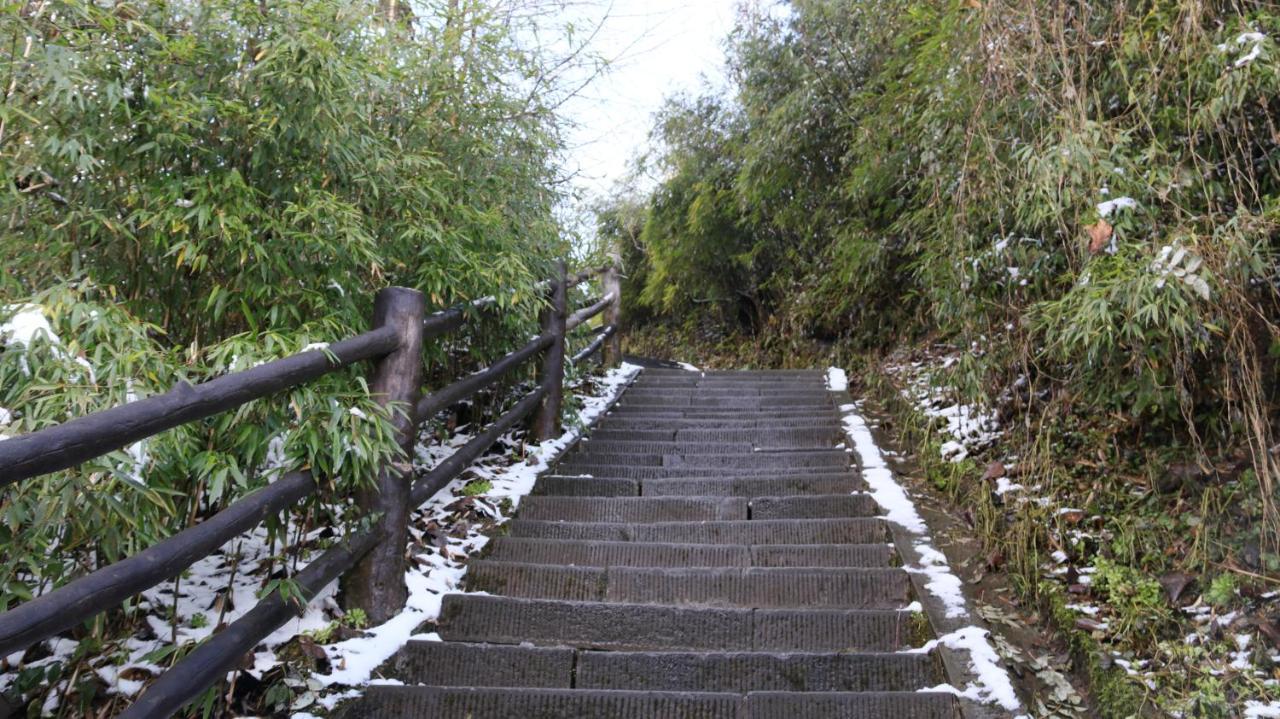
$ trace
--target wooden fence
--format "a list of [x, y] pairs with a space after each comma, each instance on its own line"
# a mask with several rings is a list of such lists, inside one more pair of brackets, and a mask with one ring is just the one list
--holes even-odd
[[[539, 284], [550, 300], [542, 314], [540, 335], [483, 370], [463, 378], [422, 398], [422, 348], [426, 342], [464, 326], [468, 314], [458, 308], [426, 315], [424, 295], [415, 290], [390, 286], [376, 295], [372, 329], [360, 335], [194, 386], [184, 382], [163, 393], [0, 442], [0, 487], [73, 466], [156, 434], [292, 388], [361, 361], [373, 360], [369, 389], [380, 403], [407, 406], [413, 411], [391, 413], [404, 457], [381, 468], [373, 488], [356, 493], [356, 504], [373, 524], [344, 536], [290, 579], [301, 601], [276, 590], [165, 671], [120, 717], [137, 719], [170, 716], [225, 675], [266, 636], [303, 611], [307, 603], [328, 584], [341, 577], [345, 603], [363, 610], [377, 624], [396, 614], [405, 604], [404, 563], [408, 514], [453, 479], [515, 425], [536, 411], [532, 429], [537, 440], [549, 439], [559, 432], [567, 334], [603, 311], [604, 328], [588, 346], [567, 361], [578, 364], [603, 348], [605, 364], [616, 365], [621, 357], [618, 336], [620, 286], [616, 267], [591, 268], [568, 276], [561, 261], [555, 277]], [[137, 554], [100, 569], [0, 614], [0, 656], [8, 655], [67, 630], [178, 574], [228, 541], [315, 493], [319, 487], [309, 472], [292, 472], [197, 524]], [[542, 360], [538, 386], [484, 430], [423, 476], [414, 478], [409, 460], [419, 424], [443, 409], [467, 399], [540, 353]], [[567, 304], [568, 289], [600, 275], [603, 296], [569, 315]], [[492, 310], [494, 299], [475, 302], [478, 308]]]

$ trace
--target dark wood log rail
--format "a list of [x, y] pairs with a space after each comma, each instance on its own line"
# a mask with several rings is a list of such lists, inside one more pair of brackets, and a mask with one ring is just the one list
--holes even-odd
[[[419, 399], [423, 371], [421, 349], [426, 342], [467, 325], [470, 313], [461, 306], [426, 315], [420, 292], [395, 286], [378, 292], [372, 330], [338, 342], [196, 385], [180, 382], [168, 392], [82, 417], [0, 443], [0, 487], [67, 468], [172, 428], [239, 407], [368, 359], [376, 362], [368, 384], [380, 403], [406, 403], [413, 411], [399, 415], [397, 429], [402, 450], [409, 453], [419, 424], [442, 410], [476, 394], [537, 355], [543, 356], [537, 387], [475, 437], [415, 482], [406, 462], [393, 462], [381, 469], [374, 488], [359, 495], [356, 504], [372, 522], [336, 542], [290, 579], [304, 601], [285, 598], [278, 589], [166, 670], [120, 717], [169, 717], [227, 673], [266, 636], [303, 611], [307, 603], [333, 580], [342, 578], [349, 598], [375, 621], [400, 611], [404, 603], [404, 539], [408, 513], [453, 479], [515, 425], [536, 411], [534, 434], [541, 440], [558, 434], [565, 361], [576, 365], [605, 348], [604, 364], [616, 365], [621, 355], [605, 343], [618, 336], [619, 286], [617, 267], [608, 265], [568, 274], [561, 261], [555, 277], [538, 284], [548, 299], [539, 336], [483, 369]], [[309, 472], [293, 472], [222, 509], [211, 517], [128, 558], [102, 568], [0, 614], [0, 656], [11, 654], [73, 627], [176, 575], [235, 537], [317, 492], [317, 483]], [[567, 334], [603, 312], [606, 320], [597, 338], [566, 361]], [[567, 290], [599, 275], [603, 296], [569, 315]], [[493, 312], [497, 300], [488, 297], [472, 303], [472, 311]]]

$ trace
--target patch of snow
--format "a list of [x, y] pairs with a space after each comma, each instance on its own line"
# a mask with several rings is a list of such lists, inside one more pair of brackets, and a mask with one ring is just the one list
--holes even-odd
[[922, 535], [927, 531], [926, 526], [903, 488], [894, 479], [865, 421], [857, 411], [856, 405], [848, 404], [839, 407], [843, 414], [842, 423], [852, 445], [859, 457], [864, 480], [869, 485], [872, 496], [885, 511], [887, 520], [897, 524], [913, 534]]
[[[886, 368], [890, 373], [903, 376], [909, 387], [900, 393], [923, 414], [930, 418], [942, 420], [945, 425], [942, 430], [949, 439], [940, 444], [940, 454], [943, 459], [954, 462], [962, 461], [972, 454], [993, 444], [1002, 434], [998, 421], [994, 413], [985, 411], [976, 406], [952, 401], [946, 388], [932, 385], [931, 372], [915, 362], [908, 366], [890, 366]], [[945, 370], [959, 362], [959, 354], [953, 354], [942, 359], [936, 370]]]
[[966, 616], [967, 611], [959, 579], [951, 572], [945, 556], [929, 544], [926, 526], [903, 487], [895, 480], [865, 420], [857, 411], [856, 404], [841, 405], [845, 431], [858, 455], [864, 480], [869, 486], [871, 495], [884, 511], [886, 519], [919, 537], [913, 545], [921, 557], [921, 564], [906, 570], [926, 575], [926, 588], [942, 602], [948, 617]]
[[45, 317], [41, 306], [32, 304], [7, 306], [6, 311], [15, 312], [8, 321], [0, 325], [0, 336], [4, 336], [6, 344], [10, 346], [17, 345], [29, 347], [38, 336], [43, 335], [51, 345], [60, 345], [61, 341]]
[[1016, 491], [1025, 489], [1023, 485], [1011, 482], [1007, 477], [1000, 477], [996, 479], [997, 485], [994, 491], [998, 495], [1003, 495], [1013, 491]]
[[1248, 699], [1245, 703], [1244, 714], [1245, 719], [1273, 719], [1280, 718], [1280, 701], [1272, 701], [1265, 703]]
[[[37, 337], [43, 335], [49, 344], [54, 357], [64, 360], [68, 358], [60, 339], [44, 316], [43, 306], [31, 304], [6, 306], [6, 311], [15, 312], [7, 322], [0, 324], [0, 342], [7, 346], [21, 346], [28, 351], [32, 343]], [[87, 370], [90, 384], [97, 381], [93, 366], [82, 357], [73, 357], [73, 361]], [[19, 358], [21, 368], [24, 374], [30, 377], [31, 372], [25, 351]]]
[[1249, 646], [1252, 640], [1252, 635], [1246, 634], [1236, 634], [1234, 638], [1236, 646], [1236, 651], [1231, 653], [1233, 659], [1230, 665], [1231, 668], [1241, 671], [1246, 671], [1252, 669], [1252, 664], [1250, 658]]
[[696, 372], [701, 372], [702, 370], [694, 365], [684, 362], [677, 362], [680, 368], [687, 371]]
[[[941, 602], [948, 617], [967, 616], [967, 609], [960, 579], [951, 572], [945, 556], [930, 544], [926, 526], [903, 487], [895, 479], [856, 404], [845, 404], [840, 407], [845, 433], [858, 455], [864, 480], [869, 485], [870, 493], [884, 511], [886, 518], [916, 536], [913, 545], [920, 557], [920, 565], [904, 568], [909, 572], [925, 574], [927, 590]], [[967, 652], [976, 681], [961, 691], [944, 685], [938, 689], [953, 691], [959, 695], [981, 702], [995, 702], [1012, 712], [1021, 707], [1007, 673], [1000, 665], [998, 655], [986, 638], [987, 631], [971, 626], [953, 632], [912, 651], [927, 652], [940, 643], [957, 650]]]
[[915, 548], [921, 555], [920, 566], [904, 567], [907, 572], [926, 575], [926, 589], [941, 601], [948, 619], [967, 616], [967, 608], [963, 593], [961, 580], [951, 572], [945, 556], [926, 542], [915, 542]]
[[912, 654], [932, 651], [938, 644], [967, 653], [970, 659], [970, 668], [976, 680], [961, 690], [945, 684], [919, 691], [947, 691], [961, 697], [984, 703], [995, 703], [1010, 712], [1020, 709], [1021, 705], [1007, 672], [1001, 665], [999, 656], [987, 640], [988, 631], [970, 625], [930, 641], [920, 648], [909, 650]]
[[[1233, 63], [1233, 67], [1240, 68], [1251, 63], [1258, 58], [1261, 54], [1263, 43], [1266, 39], [1266, 35], [1259, 32], [1247, 32], [1239, 34], [1235, 39], [1235, 43], [1239, 48], [1252, 43], [1252, 46], [1248, 53], [1236, 59]], [[1224, 52], [1228, 51], [1228, 45], [1224, 43], [1217, 46], [1218, 50]]]
[[1096, 205], [1099, 216], [1104, 218], [1109, 217], [1116, 209], [1132, 209], [1137, 207], [1138, 203], [1132, 198], [1125, 196], [1102, 202]]
[[828, 390], [837, 392], [840, 391], [846, 391], [848, 387], [848, 381], [846, 372], [842, 369], [835, 367], [829, 367], [827, 371], [826, 382]]

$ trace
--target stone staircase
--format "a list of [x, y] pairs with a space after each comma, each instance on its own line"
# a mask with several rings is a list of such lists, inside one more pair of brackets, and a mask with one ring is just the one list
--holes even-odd
[[557, 718], [567, 717], [782, 718], [960, 717], [962, 704], [950, 693], [920, 691], [949, 681], [937, 652], [904, 652], [933, 636], [926, 615], [907, 608], [916, 596], [889, 532], [844, 448], [839, 413], [821, 372], [693, 372], [646, 369], [595, 431], [540, 480], [507, 529], [467, 571], [468, 590], [488, 593], [447, 595], [437, 629], [444, 642], [410, 642], [391, 664], [403, 686], [373, 686], [342, 715], [349, 719], [380, 717]]

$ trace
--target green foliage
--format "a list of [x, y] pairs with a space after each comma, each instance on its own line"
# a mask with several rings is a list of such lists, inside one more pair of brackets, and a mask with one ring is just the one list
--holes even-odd
[[52, 278], [89, 278], [113, 289], [137, 316], [164, 329], [168, 343], [207, 346], [243, 331], [313, 327], [353, 331], [367, 315], [372, 288], [388, 283], [421, 288], [440, 306], [504, 288], [526, 288], [541, 271], [539, 253], [558, 245], [546, 187], [555, 137], [546, 115], [494, 75], [526, 70], [495, 18], [468, 3], [454, 21], [475, 31], [465, 46], [444, 17], [429, 19], [412, 36], [378, 29], [372, 5], [336, 1], [271, 3], [221, 0], [200, 4], [138, 3], [120, 9], [68, 1], [31, 15], [7, 10], [0, 29], [17, 47], [29, 32], [38, 40], [25, 58], [13, 57], [6, 67], [19, 92], [8, 103], [5, 171], [20, 182], [0, 199], [11, 229], [0, 242], [6, 260], [5, 281], [12, 295], [43, 289]]
[[1237, 584], [1234, 575], [1226, 572], [1215, 577], [1210, 583], [1208, 588], [1204, 593], [1204, 600], [1215, 607], [1225, 607], [1235, 602], [1237, 591]]
[[1021, 375], [1045, 433], [1062, 407], [1089, 406], [1128, 421], [1130, 437], [1141, 442], [1179, 441], [1201, 455], [1246, 444], [1255, 460], [1269, 536], [1280, 537], [1272, 416], [1277, 389], [1273, 349], [1280, 339], [1276, 236], [1280, 236], [1280, 150], [1275, 129], [1280, 112], [1280, 17], [1273, 4], [1256, 2], [1191, 4], [1177, 0], [1129, 0], [1088, 7], [1061, 1], [792, 0], [782, 11], [744, 11], [730, 42], [731, 96], [673, 99], [655, 129], [658, 178], [627, 268], [645, 281], [640, 302], [664, 324], [707, 302], [723, 310], [732, 297], [749, 297], [760, 316], [744, 323], [740, 312], [720, 311], [721, 321], [756, 334], [752, 341], [784, 364], [798, 337], [876, 351], [923, 335], [975, 350], [953, 377], [960, 398], [981, 402], [990, 387], [1006, 387]]
[[357, 607], [348, 610], [342, 618], [343, 625], [353, 629], [362, 629], [368, 626], [368, 617], [364, 610]]
[[[35, 431], [81, 415], [244, 369], [368, 330], [374, 292], [391, 284], [421, 289], [436, 308], [493, 294], [503, 316], [452, 342], [433, 342], [426, 352], [429, 388], [473, 369], [528, 338], [542, 299], [535, 285], [569, 249], [555, 216], [555, 154], [560, 148], [550, 57], [525, 46], [513, 6], [468, 0], [415, 3], [411, 22], [384, 22], [377, 2], [213, 0], [207, 2], [58, 0], [0, 5], [4, 102], [0, 103], [0, 216], [0, 326], [21, 314], [50, 324], [26, 346], [0, 329], [0, 438]], [[309, 522], [341, 522], [341, 503], [397, 450], [388, 416], [368, 395], [364, 367], [353, 367], [280, 395], [169, 431], [63, 472], [5, 488], [0, 500], [0, 610], [174, 534], [290, 470], [309, 468], [322, 486], [318, 495], [295, 510]], [[115, 613], [89, 627], [92, 637], [128, 629], [129, 614]], [[501, 386], [474, 408], [480, 414], [507, 400]], [[298, 589], [286, 578], [264, 586], [299, 601]], [[270, 518], [272, 541], [283, 540], [281, 518]]]
[[1111, 628], [1118, 635], [1145, 639], [1152, 647], [1159, 639], [1161, 630], [1171, 621], [1171, 610], [1159, 582], [1132, 567], [1111, 561], [1104, 557], [1097, 557], [1094, 563], [1093, 589], [1105, 596], [1108, 605], [1114, 612], [1116, 617]]
[[492, 482], [487, 480], [475, 481], [470, 482], [463, 487], [462, 492], [463, 496], [472, 497], [482, 495], [488, 492], [492, 489]]

